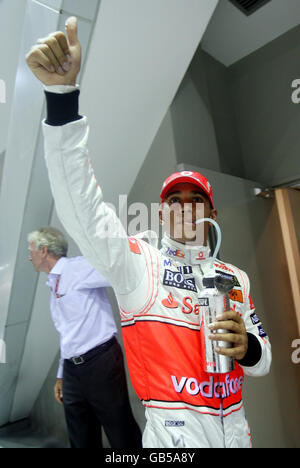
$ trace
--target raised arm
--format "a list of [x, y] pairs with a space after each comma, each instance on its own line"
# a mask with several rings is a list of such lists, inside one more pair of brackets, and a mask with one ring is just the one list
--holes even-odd
[[136, 255], [130, 250], [127, 235], [115, 212], [104, 203], [101, 190], [97, 182], [89, 160], [87, 145], [88, 135], [87, 119], [78, 115], [78, 101], [79, 91], [74, 87], [81, 62], [81, 48], [77, 34], [77, 19], [72, 17], [66, 22], [66, 34], [57, 32], [39, 41], [26, 57], [27, 63], [35, 75], [47, 88], [47, 118], [43, 125], [45, 140], [45, 154], [51, 187], [58, 215], [65, 228], [78, 245], [82, 253], [95, 268], [100, 271], [118, 293], [127, 294], [136, 288], [141, 279], [141, 274], [146, 268], [143, 255]]

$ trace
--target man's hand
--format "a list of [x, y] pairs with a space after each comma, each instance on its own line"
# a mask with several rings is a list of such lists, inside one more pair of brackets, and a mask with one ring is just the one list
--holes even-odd
[[62, 388], [63, 384], [63, 379], [57, 379], [56, 386], [55, 384], [54, 391], [55, 397], [59, 404], [62, 404], [63, 402], [63, 392]]
[[232, 344], [232, 348], [216, 348], [216, 353], [231, 357], [235, 359], [240, 360], [244, 358], [248, 349], [248, 338], [244, 322], [243, 320], [235, 311], [231, 310], [226, 312], [218, 317], [217, 316], [217, 321], [209, 326], [211, 331], [218, 330], [225, 330], [229, 332], [225, 333], [214, 333], [208, 336], [212, 341], [223, 341], [228, 342]]
[[39, 39], [36, 44], [26, 56], [26, 61], [29, 67], [37, 78], [45, 85], [75, 85], [77, 76], [80, 70], [81, 64], [81, 46], [77, 34], [77, 17], [69, 17], [66, 23], [66, 35], [62, 32], [56, 32], [43, 39]]

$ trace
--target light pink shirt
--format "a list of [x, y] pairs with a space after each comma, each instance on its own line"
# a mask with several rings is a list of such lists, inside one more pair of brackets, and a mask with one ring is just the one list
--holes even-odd
[[117, 333], [117, 329], [110, 304], [108, 300], [105, 288], [110, 286], [106, 279], [91, 266], [83, 256], [71, 258], [61, 257], [49, 274], [47, 284], [51, 288], [50, 299], [50, 308], [53, 321], [56, 328], [60, 335], [60, 347], [61, 355], [57, 378], [63, 378], [63, 360], [84, 354], [93, 348], [109, 340]]

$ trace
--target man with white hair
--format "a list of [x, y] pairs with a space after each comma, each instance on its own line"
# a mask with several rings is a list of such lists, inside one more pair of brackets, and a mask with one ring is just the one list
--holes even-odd
[[101, 427], [102, 425], [112, 448], [126, 448], [141, 447], [141, 432], [133, 416], [129, 402], [122, 350], [115, 337], [117, 330], [112, 311], [105, 288], [110, 286], [106, 279], [91, 266], [83, 256], [67, 258], [68, 243], [60, 231], [52, 227], [45, 227], [29, 233], [28, 238], [30, 255], [29, 259], [37, 272], [45, 272], [48, 276], [47, 284], [50, 288], [50, 308], [54, 324], [60, 335], [60, 345], [61, 355], [55, 388], [55, 396], [58, 402], [64, 405], [65, 413], [71, 448], [94, 448], [101, 447]]

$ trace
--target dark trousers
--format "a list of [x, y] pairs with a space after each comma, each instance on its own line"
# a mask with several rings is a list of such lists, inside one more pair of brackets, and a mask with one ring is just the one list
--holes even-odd
[[84, 363], [76, 365], [71, 361], [64, 360], [63, 387], [63, 402], [69, 437], [72, 448], [102, 448], [101, 429], [102, 425], [112, 448], [142, 448], [141, 432], [133, 416], [129, 401], [122, 349], [115, 338], [114, 339], [109, 342], [109, 345], [99, 349], [92, 357], [86, 359]]

